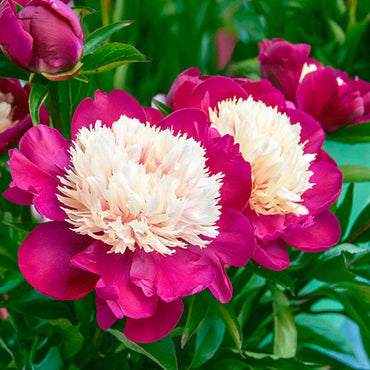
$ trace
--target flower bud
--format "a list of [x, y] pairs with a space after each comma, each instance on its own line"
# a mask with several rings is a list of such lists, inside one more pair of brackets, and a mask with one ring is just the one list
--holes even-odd
[[[54, 75], [51, 79], [65, 79], [78, 72], [77, 64], [83, 53], [83, 35], [77, 15], [69, 7], [59, 0], [32, 0], [17, 14], [15, 4], [10, 0], [3, 0], [0, 6], [0, 44], [3, 51], [15, 64], [22, 68], [26, 68], [34, 72], [53, 75], [63, 72], [60, 78]], [[64, 72], [74, 69], [70, 74]]]

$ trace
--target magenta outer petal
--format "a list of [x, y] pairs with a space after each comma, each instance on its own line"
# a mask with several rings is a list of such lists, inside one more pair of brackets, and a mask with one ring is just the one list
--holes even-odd
[[286, 245], [279, 239], [270, 242], [266, 244], [258, 244], [253, 258], [256, 262], [265, 267], [269, 269], [280, 271], [288, 267], [290, 263], [289, 257]]
[[93, 290], [98, 276], [79, 269], [72, 266], [70, 262], [71, 257], [85, 248], [92, 242], [89, 237], [79, 235], [69, 229], [70, 226], [64, 222], [48, 222], [39, 225], [29, 234], [22, 244], [19, 250], [19, 264], [21, 271], [25, 278], [32, 286], [43, 294], [59, 300], [75, 300], [83, 297]]
[[31, 205], [33, 202], [33, 194], [32, 194], [27, 191], [25, 191], [15, 186], [16, 185], [12, 182], [9, 186], [9, 190], [8, 188], [3, 194], [4, 197], [8, 200], [14, 203], [17, 203], [23, 205]]
[[23, 190], [35, 195], [34, 199], [35, 207], [39, 213], [48, 218], [58, 221], [63, 221], [66, 217], [65, 212], [60, 208], [60, 204], [56, 195], [59, 181], [35, 165], [24, 156], [21, 152], [15, 149], [9, 151], [10, 155], [9, 165], [14, 183], [19, 189]]
[[150, 254], [140, 251], [135, 251], [130, 272], [131, 281], [136, 285], [142, 288], [143, 292], [148, 296], [156, 294], [165, 302], [173, 301], [185, 296], [195, 294], [203, 290], [209, 286], [215, 278], [213, 268], [206, 263], [200, 260], [201, 249], [199, 249], [199, 255], [188, 250], [177, 248], [176, 252], [171, 256], [163, 256], [159, 254], [150, 253]]
[[208, 115], [209, 111], [209, 108], [214, 109], [220, 101], [228, 99], [238, 98], [247, 99], [248, 95], [242, 87], [235, 81], [230, 78], [218, 76], [207, 79], [198, 84], [194, 89], [189, 99], [188, 106], [201, 109]]
[[2, 133], [0, 133], [0, 145], [4, 145], [4, 149], [3, 152], [9, 147], [15, 146], [19, 141], [26, 131], [32, 127], [32, 122], [31, 118], [29, 114], [27, 114], [17, 125], [8, 129]]
[[169, 303], [158, 301], [158, 307], [153, 316], [143, 319], [136, 319], [127, 318], [124, 334], [132, 341], [143, 343], [153, 342], [162, 338], [169, 334], [176, 325], [180, 319], [183, 311], [183, 304], [181, 300], [177, 300]]
[[199, 77], [200, 75], [200, 70], [196, 68], [191, 68], [179, 74], [174, 81], [166, 98], [166, 104], [171, 107], [175, 110], [185, 108], [188, 104], [189, 97], [195, 85], [201, 81]]
[[20, 67], [27, 67], [31, 60], [33, 41], [31, 36], [26, 32], [22, 28], [16, 17], [14, 4], [9, 0], [4, 0], [0, 5], [0, 44], [5, 52], [12, 60], [16, 64]]
[[284, 236], [284, 240], [289, 244], [294, 247], [305, 252], [317, 252], [326, 250], [335, 245], [339, 240], [341, 231], [338, 219], [333, 213], [328, 210], [325, 210], [315, 218], [313, 225], [299, 232], [292, 233], [292, 235]]
[[70, 157], [68, 150], [70, 146], [70, 142], [63, 137], [58, 130], [44, 125], [39, 125], [31, 128], [23, 137], [20, 142], [19, 147], [20, 152], [38, 167], [56, 179], [57, 176], [63, 176], [65, 173], [64, 169], [69, 167], [70, 161]]
[[256, 247], [256, 243], [254, 231], [248, 219], [242, 213], [230, 208], [223, 207], [221, 215], [217, 225], [219, 228], [219, 234], [208, 247], [202, 250], [202, 254], [209, 256], [215, 254], [223, 264], [229, 264], [235, 266], [241, 267], [245, 265], [253, 255]]
[[305, 153], [317, 153], [321, 148], [324, 142], [325, 138], [325, 134], [320, 124], [314, 119], [309, 115], [301, 110], [295, 109], [286, 108], [285, 112], [289, 117], [292, 124], [300, 123], [301, 129], [301, 135], [300, 142], [302, 143], [306, 142], [304, 149]]
[[258, 81], [247, 81], [241, 84], [241, 87], [244, 88], [247, 93], [252, 96], [255, 101], [261, 101], [267, 105], [273, 107], [273, 108], [277, 106], [279, 110], [284, 108], [286, 104], [283, 94], [278, 90], [267, 80], [262, 79]]
[[144, 110], [146, 115], [146, 120], [152, 125], [157, 125], [164, 117], [162, 113], [157, 109], [149, 107], [143, 107]]
[[294, 45], [282, 39], [275, 39], [271, 40], [265, 40], [259, 44], [260, 53], [258, 59], [260, 62], [260, 66], [261, 76], [269, 80], [285, 95], [286, 99], [296, 102], [296, 90], [301, 74], [304, 63], [307, 62], [310, 51], [310, 46], [306, 44], [296, 44]]
[[214, 281], [209, 288], [211, 292], [221, 303], [225, 303], [229, 302], [232, 297], [232, 286], [230, 281], [225, 271], [225, 268], [219, 259], [215, 258], [212, 263], [215, 270], [216, 276]]
[[96, 301], [97, 317], [97, 321], [102, 330], [106, 330], [110, 328], [117, 320], [117, 318], [113, 313], [106, 302], [106, 301], [102, 300], [97, 294], [96, 296]]
[[137, 101], [129, 94], [121, 90], [114, 90], [107, 94], [99, 90], [95, 94], [95, 101], [90, 98], [85, 99], [80, 103], [75, 112], [72, 121], [72, 126], [71, 130], [72, 134], [72, 139], [75, 139], [78, 132], [83, 126], [89, 128], [91, 124], [94, 125], [98, 119], [105, 125], [109, 127], [123, 115], [125, 115], [130, 118], [135, 118], [144, 124], [146, 121], [146, 116], [144, 110]]
[[244, 211], [249, 201], [252, 187], [251, 170], [250, 163], [245, 161], [239, 151], [239, 145], [234, 143], [233, 137], [229, 135], [214, 139], [210, 145], [206, 146], [208, 159], [207, 161], [207, 165], [211, 172], [211, 173], [216, 174], [220, 172], [224, 174], [222, 181], [220, 204], [226, 207], [233, 208], [240, 211]]
[[[131, 282], [129, 274], [132, 262], [132, 252], [127, 251], [123, 254], [107, 253], [110, 248], [103, 243], [95, 243], [95, 256], [97, 268], [101, 277], [97, 285], [97, 294], [104, 300], [106, 300], [113, 313], [119, 318], [126, 316], [133, 318], [143, 318], [151, 316], [155, 312], [157, 305], [157, 296], [149, 297], [145, 296], [142, 290]], [[116, 296], [112, 296], [112, 292], [115, 292]]]
[[323, 211], [333, 204], [340, 194], [342, 187], [343, 177], [341, 172], [336, 165], [329, 162], [319, 161], [321, 162], [315, 162], [310, 166], [310, 170], [314, 172], [310, 179], [310, 183], [316, 183], [313, 187], [305, 192], [302, 197], [304, 200], [303, 204], [307, 207], [310, 212], [314, 212], [315, 215]]
[[327, 102], [338, 94], [338, 84], [336, 79], [334, 70], [330, 68], [324, 68], [307, 74], [297, 88], [297, 102], [298, 108], [308, 113], [319, 120], [319, 117]]
[[209, 139], [209, 133], [210, 123], [208, 120], [206, 115], [201, 110], [189, 108], [185, 108], [176, 111], [166, 116], [163, 120], [158, 123], [158, 125], [162, 130], [169, 129], [173, 130], [175, 136], [179, 133], [183, 134], [182, 135], [186, 134], [188, 138], [191, 137], [197, 141], [203, 144], [207, 143]]

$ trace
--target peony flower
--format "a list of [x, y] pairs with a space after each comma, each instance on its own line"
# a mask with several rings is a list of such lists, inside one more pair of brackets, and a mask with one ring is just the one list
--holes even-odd
[[[4, 153], [7, 148], [16, 145], [22, 136], [32, 125], [30, 114], [29, 116], [28, 100], [29, 93], [27, 88], [22, 87], [18, 80], [10, 79], [0, 78], [0, 156]], [[43, 104], [40, 111], [40, 119], [42, 124], [48, 124], [49, 118], [45, 107]]]
[[183, 310], [182, 297], [194, 294], [208, 287], [220, 302], [226, 302], [231, 298], [232, 287], [225, 271], [224, 265], [244, 266], [254, 252], [255, 242], [252, 226], [242, 212], [248, 202], [251, 189], [250, 165], [245, 161], [230, 136], [216, 137], [204, 113], [194, 109], [183, 109], [164, 118], [157, 110], [141, 107], [135, 99], [121, 90], [115, 90], [108, 95], [98, 90], [95, 95], [95, 101], [89, 98], [81, 102], [74, 115], [72, 123], [72, 141], [65, 140], [57, 130], [44, 126], [36, 126], [30, 129], [22, 139], [18, 149], [11, 150], [9, 164], [13, 181], [4, 195], [9, 200], [22, 204], [34, 204], [39, 213], [53, 221], [38, 225], [23, 242], [19, 251], [19, 266], [26, 280], [42, 293], [56, 299], [79, 299], [95, 289], [98, 324], [106, 330], [118, 319], [126, 318], [124, 333], [131, 340], [141, 342], [155, 341], [168, 334], [179, 320]]
[[[15, 2], [23, 7], [24, 7], [32, 0], [14, 0], [14, 2]], [[71, 1], [69, 0], [59, 0], [66, 4], [67, 4]]]
[[317, 121], [307, 114], [286, 103], [280, 92], [265, 80], [254, 82], [243, 79], [234, 79], [218, 76], [200, 76], [200, 71], [192, 68], [179, 75], [172, 86], [166, 100], [173, 109], [188, 107], [199, 108], [207, 114], [213, 127], [217, 129], [220, 135], [232, 135], [238, 144], [245, 160], [250, 162], [252, 169], [252, 193], [245, 212], [255, 230], [257, 246], [253, 259], [269, 269], [280, 270], [285, 268], [290, 264], [286, 243], [304, 252], [323, 251], [335, 245], [340, 237], [339, 220], [327, 209], [339, 196], [342, 183], [342, 174], [333, 160], [321, 148], [324, 141], [324, 133]]
[[331, 132], [347, 124], [363, 122], [368, 120], [370, 111], [370, 84], [357, 78], [351, 80], [345, 72], [337, 71], [330, 67], [323, 67], [322, 64], [313, 59], [308, 57], [310, 50], [310, 46], [306, 44], [293, 44], [281, 39], [265, 40], [259, 44], [260, 52], [259, 56], [261, 76], [268, 79], [282, 92], [286, 98], [297, 104], [298, 108], [311, 115], [320, 122], [325, 131]]
[[3, 0], [0, 6], [0, 43], [2, 51], [17, 65], [22, 68], [26, 68], [37, 73], [42, 73], [50, 79], [66, 79], [77, 73], [81, 64], [77, 64], [83, 54], [83, 35], [78, 18], [74, 11], [61, 1], [57, 0], [32, 0], [17, 14], [15, 6], [11, 0]]

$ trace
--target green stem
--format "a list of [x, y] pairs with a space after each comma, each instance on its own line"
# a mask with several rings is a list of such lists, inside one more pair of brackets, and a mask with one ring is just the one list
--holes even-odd
[[102, 21], [102, 25], [105, 26], [109, 25], [110, 23], [109, 17], [111, 5], [111, 1], [109, 0], [100, 0], [101, 9]]
[[54, 128], [58, 129], [62, 134], [64, 133], [62, 120], [60, 112], [59, 99], [58, 88], [58, 84], [57, 82], [53, 82], [49, 84], [48, 99], [52, 121]]

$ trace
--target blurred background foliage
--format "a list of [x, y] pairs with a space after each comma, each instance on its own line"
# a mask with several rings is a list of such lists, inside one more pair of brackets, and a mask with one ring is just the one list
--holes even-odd
[[[0, 363], [0, 369], [17, 368], [44, 370], [63, 369], [185, 369], [189, 368], [220, 369], [369, 369], [370, 341], [370, 276], [369, 227], [370, 212], [369, 174], [346, 176], [342, 195], [332, 209], [340, 220], [343, 237], [338, 246], [325, 252], [309, 254], [290, 249], [292, 264], [286, 271], [278, 272], [265, 269], [251, 262], [245, 267], [228, 269], [234, 288], [234, 296], [230, 303], [222, 306], [208, 291], [184, 299], [185, 311], [179, 324], [168, 337], [152, 344], [135, 344], [122, 335], [122, 323], [117, 323], [109, 331], [101, 331], [96, 322], [93, 294], [76, 302], [58, 302], [42, 295], [25, 282], [18, 268], [17, 251], [20, 243], [37, 222], [29, 208], [16, 205], [0, 198]], [[324, 63], [369, 81], [370, 5], [369, 0], [306, 0], [294, 1], [272, 0], [134, 0], [75, 0], [75, 5], [89, 7], [80, 11], [86, 36], [99, 27], [123, 20], [135, 20], [133, 24], [115, 33], [109, 40], [131, 44], [149, 58], [149, 62], [128, 64], [106, 72], [88, 76], [89, 82], [70, 80], [59, 83], [60, 106], [66, 135], [69, 130], [71, 117], [79, 102], [98, 88], [107, 91], [118, 88], [128, 91], [143, 105], [148, 105], [155, 94], [166, 93], [175, 77], [190, 66], [201, 68], [202, 74], [221, 74], [258, 79], [258, 43], [264, 38], [280, 37], [295, 43], [302, 42], [312, 45], [311, 56]], [[325, 147], [340, 165], [368, 165], [370, 161], [369, 143], [350, 144], [327, 141]], [[231, 60], [223, 70], [217, 70], [216, 32], [222, 28], [232, 33], [237, 41]], [[0, 192], [4, 191], [11, 180], [6, 155], [1, 158]]]

